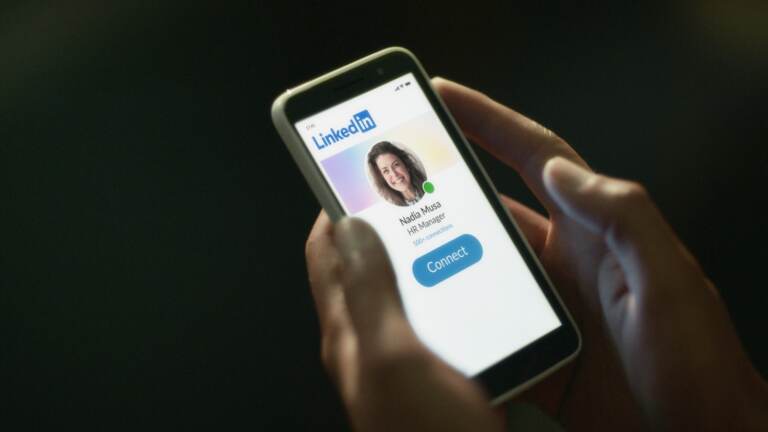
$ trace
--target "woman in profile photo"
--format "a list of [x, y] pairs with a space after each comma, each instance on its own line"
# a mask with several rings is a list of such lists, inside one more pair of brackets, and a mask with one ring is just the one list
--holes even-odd
[[367, 160], [369, 174], [379, 194], [390, 203], [400, 206], [409, 206], [418, 202], [424, 194], [422, 184], [426, 179], [426, 175], [419, 161], [411, 154], [388, 141], [381, 141], [373, 146], [369, 152]]

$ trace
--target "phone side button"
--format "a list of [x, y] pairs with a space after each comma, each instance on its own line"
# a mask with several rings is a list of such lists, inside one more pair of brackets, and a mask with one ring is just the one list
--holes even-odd
[[414, 276], [419, 283], [426, 287], [432, 287], [478, 262], [482, 258], [483, 248], [477, 238], [469, 234], [463, 234], [416, 259], [412, 266]]

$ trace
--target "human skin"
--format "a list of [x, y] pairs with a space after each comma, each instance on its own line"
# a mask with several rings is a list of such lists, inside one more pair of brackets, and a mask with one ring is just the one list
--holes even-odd
[[[674, 233], [641, 185], [594, 173], [565, 141], [531, 120], [480, 93], [447, 80], [435, 79], [432, 83], [467, 136], [519, 173], [548, 212], [547, 218], [509, 198], [502, 196], [578, 323], [583, 337], [582, 353], [575, 363], [550, 377], [521, 396], [557, 418], [569, 430], [768, 430], [768, 388], [746, 356], [713, 284]], [[322, 211], [307, 240], [306, 253], [309, 277], [322, 332], [322, 360], [337, 385], [354, 427], [360, 431], [409, 430], [454, 430], [497, 431], [502, 429], [502, 419], [492, 411], [483, 389], [432, 354], [418, 339], [405, 318], [389, 258], [373, 228], [355, 218], [344, 218], [334, 225]]]
[[418, 195], [412, 189], [410, 173], [405, 165], [399, 157], [390, 153], [385, 153], [378, 156], [375, 161], [380, 173], [391, 188], [401, 193], [406, 201], [418, 199]]

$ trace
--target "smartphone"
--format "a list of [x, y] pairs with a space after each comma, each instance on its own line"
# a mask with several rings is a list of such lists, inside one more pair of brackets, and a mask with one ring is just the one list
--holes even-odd
[[361, 218], [371, 224], [380, 236], [391, 259], [408, 321], [425, 345], [454, 368], [478, 381], [497, 403], [510, 398], [576, 357], [582, 345], [578, 329], [523, 235], [497, 195], [496, 190], [463, 134], [431, 85], [430, 80], [416, 57], [405, 48], [393, 47], [375, 53], [287, 91], [273, 102], [272, 118], [276, 128], [322, 206], [334, 221], [345, 215]]

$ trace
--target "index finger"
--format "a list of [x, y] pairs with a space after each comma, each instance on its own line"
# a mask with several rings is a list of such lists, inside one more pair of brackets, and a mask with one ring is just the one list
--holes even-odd
[[341, 265], [341, 259], [333, 238], [333, 224], [325, 211], [321, 211], [316, 220], [308, 237], [305, 248], [305, 254], [310, 285], [323, 333], [327, 332], [332, 326], [347, 325], [346, 309], [343, 291], [339, 281]]
[[493, 100], [484, 94], [454, 82], [441, 78], [433, 78], [432, 83], [465, 134], [500, 160], [515, 169], [521, 176], [531, 190], [551, 214], [559, 211], [557, 206], [549, 197], [544, 185], [542, 176], [544, 166], [548, 160], [556, 156], [561, 156], [587, 168], [586, 163], [570, 145], [553, 133], [536, 122]]

